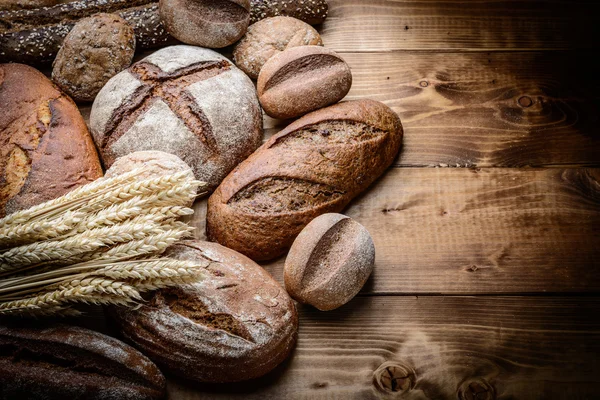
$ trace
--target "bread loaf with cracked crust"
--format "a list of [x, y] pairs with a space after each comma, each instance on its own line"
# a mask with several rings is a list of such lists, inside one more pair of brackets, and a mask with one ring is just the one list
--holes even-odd
[[3, 320], [0, 330], [0, 399], [93, 400], [156, 400], [164, 398], [166, 394], [166, 382], [161, 372], [148, 358], [130, 346], [115, 339], [91, 330], [67, 325], [42, 323], [38, 321], [31, 322]]
[[20, 64], [0, 64], [0, 156], [0, 216], [27, 208], [61, 196], [75, 188], [88, 183], [102, 176], [102, 171], [96, 150], [83, 118], [73, 101], [59, 90], [54, 84], [40, 72], [31, 67]]
[[206, 277], [196, 283], [177, 286], [156, 291], [137, 309], [111, 307], [110, 313], [125, 338], [165, 370], [182, 377], [203, 382], [236, 382], [259, 377], [272, 370], [288, 356], [296, 342], [298, 319], [294, 303], [283, 288], [262, 268], [241, 254], [214, 243], [194, 240], [181, 242], [167, 249], [165, 256], [178, 259], [210, 261]]
[[370, 100], [359, 100], [341, 103], [310, 113], [299, 119], [271, 138], [253, 154], [230, 173], [209, 199], [207, 211], [207, 235], [209, 239], [240, 252], [255, 260], [267, 260], [280, 256], [289, 248], [300, 231], [314, 218], [324, 213], [339, 212], [356, 196], [363, 191], [390, 166], [400, 149], [403, 131], [399, 117], [388, 107], [382, 103]]

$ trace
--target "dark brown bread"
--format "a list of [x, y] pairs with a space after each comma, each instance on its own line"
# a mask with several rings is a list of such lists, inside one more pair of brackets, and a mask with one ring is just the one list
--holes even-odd
[[345, 304], [353, 298], [365, 284], [373, 269], [375, 258], [375, 249], [373, 241], [369, 233], [362, 225], [350, 218], [341, 214], [329, 213], [320, 216], [311, 221], [300, 233], [295, 240], [285, 260], [284, 277], [286, 290], [296, 300], [302, 303], [309, 304], [323, 311], [332, 310]]
[[253, 79], [257, 79], [260, 71], [268, 59], [277, 54], [289, 48], [300, 46], [313, 45], [323, 45], [320, 35], [314, 28], [300, 20], [289, 17], [278, 16], [262, 20], [250, 26], [243, 38], [239, 41], [234, 50], [233, 54], [236, 65]]
[[290, 353], [296, 341], [298, 319], [294, 304], [283, 288], [262, 268], [242, 255], [215, 243], [196, 241], [186, 241], [168, 248], [166, 255], [177, 259], [210, 261], [206, 277], [197, 283], [159, 290], [153, 293], [146, 303], [137, 309], [112, 308], [111, 313], [125, 338], [131, 342], [164, 369], [182, 377], [203, 382], [230, 382], [246, 380], [264, 375], [284, 360]]
[[0, 62], [17, 62], [33, 65], [51, 64], [59, 50], [63, 40], [78, 20], [99, 13], [116, 13], [128, 22], [134, 29], [136, 37], [136, 45], [138, 49], [152, 48], [160, 46], [173, 41], [172, 37], [168, 34], [160, 20], [158, 12], [158, 2], [154, 0], [79, 0], [51, 7], [26, 10], [0, 11]]
[[244, 34], [249, 24], [250, 16], [250, 5], [249, 0], [160, 0], [159, 5], [160, 16], [170, 34], [184, 43], [194, 45], [211, 48], [220, 48], [228, 46], [239, 40]]
[[391, 165], [400, 148], [403, 133], [400, 119], [391, 109], [382, 103], [370, 100], [359, 100], [339, 104], [311, 113], [296, 121], [270, 139], [230, 173], [209, 199], [207, 213], [207, 234], [209, 238], [246, 255], [255, 260], [267, 260], [282, 255], [288, 249], [299, 232], [312, 220], [319, 215], [330, 212], [340, 212], [357, 195], [364, 190]]
[[27, 323], [2, 321], [0, 328], [0, 399], [93, 400], [142, 400], [163, 399], [166, 394], [166, 382], [160, 371], [150, 360], [133, 348], [113, 338], [90, 330], [72, 326], [42, 323], [39, 321]]
[[25, 9], [43, 7], [53, 6], [53, 5], [57, 4], [58, 0], [0, 0], [0, 10], [6, 10]]
[[342, 99], [349, 92], [352, 82], [352, 75], [349, 67], [343, 59], [336, 53], [326, 48], [318, 46], [301, 46], [288, 49], [271, 57], [264, 65], [260, 72], [257, 83], [257, 89], [260, 102], [266, 113], [272, 117], [282, 119], [293, 118], [335, 103]]
[[78, 21], [64, 40], [53, 64], [52, 79], [61, 89], [77, 101], [92, 101], [109, 79], [126, 68], [131, 64], [135, 50], [135, 38], [133, 28], [123, 19], [115, 14], [100, 13]]
[[0, 217], [58, 197], [77, 187], [88, 183], [102, 176], [102, 171], [96, 150], [82, 116], [72, 100], [61, 92], [43, 74], [31, 67], [20, 64], [0, 64], [0, 146]]
[[314, 25], [322, 23], [326, 19], [328, 12], [328, 4], [326, 0], [251, 0], [251, 23], [254, 23], [262, 19], [275, 16], [290, 16], [301, 20], [309, 24]]

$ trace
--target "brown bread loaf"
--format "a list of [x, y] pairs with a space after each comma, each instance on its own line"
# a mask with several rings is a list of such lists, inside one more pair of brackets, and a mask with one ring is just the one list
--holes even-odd
[[43, 7], [53, 6], [53, 5], [57, 4], [58, 0], [0, 0], [0, 10], [6, 10], [25, 9]]
[[113, 338], [87, 329], [72, 326], [34, 322], [9, 322], [3, 320], [0, 330], [0, 399], [91, 400], [144, 400], [163, 399], [166, 394], [166, 382], [160, 371], [150, 360], [133, 348]]
[[77, 23], [65, 38], [53, 64], [52, 79], [63, 91], [77, 101], [92, 101], [108, 80], [131, 64], [135, 50], [135, 38], [133, 28], [123, 19], [115, 14], [100, 13], [81, 20]]
[[250, 0], [251, 4], [251, 24], [265, 18], [277, 16], [290, 16], [301, 20], [309, 24], [314, 25], [322, 23], [326, 19], [328, 12], [328, 4], [326, 0]]
[[42, 65], [52, 63], [65, 37], [79, 20], [97, 13], [116, 13], [129, 23], [134, 29], [136, 37], [136, 45], [138, 49], [154, 48], [173, 41], [172, 37], [166, 32], [158, 14], [158, 2], [154, 0], [78, 0], [50, 7], [26, 10], [0, 11], [0, 62], [17, 62], [33, 65]]
[[30, 207], [58, 197], [77, 187], [88, 183], [102, 176], [101, 166], [93, 143], [82, 116], [73, 101], [61, 92], [43, 74], [31, 67], [20, 64], [0, 64], [0, 156], [0, 216]]
[[257, 89], [260, 102], [266, 113], [272, 117], [284, 119], [297, 117], [337, 102], [343, 98], [349, 91], [352, 83], [352, 75], [349, 67], [341, 57], [331, 50], [318, 46], [301, 46], [288, 49], [271, 57], [264, 65], [260, 72], [257, 83]]
[[244, 34], [249, 25], [250, 15], [250, 5], [249, 0], [160, 0], [159, 6], [160, 16], [170, 34], [184, 43], [211, 48], [220, 48], [228, 46], [239, 40]]
[[110, 167], [116, 158], [139, 150], [159, 150], [177, 155], [193, 169], [196, 178], [208, 184], [208, 188], [211, 192], [231, 170], [257, 148], [262, 140], [262, 115], [253, 82], [231, 62], [220, 54], [212, 50], [190, 46], [180, 45], [161, 49], [113, 77], [100, 91], [93, 104], [90, 116], [90, 125], [94, 139], [106, 168]]
[[312, 305], [318, 309], [324, 311], [335, 309], [345, 304], [353, 298], [365, 284], [373, 269], [375, 258], [375, 249], [373, 241], [369, 233], [362, 225], [350, 218], [341, 214], [329, 213], [320, 216], [311, 221], [300, 233], [295, 240], [285, 260], [284, 277], [286, 290], [296, 300], [302, 303]]
[[262, 268], [242, 255], [215, 243], [196, 241], [184, 241], [168, 249], [165, 256], [185, 260], [197, 260], [210, 261], [206, 277], [200, 282], [156, 291], [139, 309], [112, 308], [111, 312], [124, 337], [147, 355], [166, 371], [193, 380], [205, 382], [230, 382], [246, 380], [264, 375], [284, 360], [290, 353], [296, 341], [298, 321], [294, 303], [281, 286]]
[[314, 45], [323, 46], [321, 38], [317, 31], [309, 25], [295, 18], [279, 16], [262, 20], [250, 26], [244, 36], [236, 46], [233, 53], [234, 61], [238, 67], [253, 79], [257, 79], [260, 71], [267, 60], [286, 49], [299, 46]]
[[324, 213], [339, 212], [357, 195], [364, 190], [391, 165], [400, 148], [403, 133], [400, 119], [391, 109], [382, 103], [370, 100], [357, 100], [338, 104], [309, 114], [299, 119], [271, 138], [254, 153], [231, 172], [209, 199], [207, 211], [207, 234], [209, 239], [240, 252], [255, 260], [267, 260], [282, 255], [291, 245], [296, 236], [312, 219]]

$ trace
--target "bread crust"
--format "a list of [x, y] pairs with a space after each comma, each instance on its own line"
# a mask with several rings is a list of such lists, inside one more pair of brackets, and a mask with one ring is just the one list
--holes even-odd
[[400, 149], [403, 132], [399, 117], [388, 107], [382, 103], [370, 100], [358, 100], [338, 104], [309, 114], [299, 119], [271, 138], [253, 154], [230, 173], [209, 199], [207, 213], [207, 237], [256, 260], [268, 260], [282, 255], [291, 245], [295, 237], [312, 219], [324, 213], [339, 212], [356, 196], [363, 191], [390, 166]]
[[0, 217], [13, 212], [24, 209], [58, 197], [77, 187], [90, 182], [102, 176], [102, 171], [96, 150], [86, 125], [77, 107], [69, 97], [65, 95], [40, 72], [31, 67], [20, 64], [0, 64], [0, 107], [3, 111], [0, 115]]

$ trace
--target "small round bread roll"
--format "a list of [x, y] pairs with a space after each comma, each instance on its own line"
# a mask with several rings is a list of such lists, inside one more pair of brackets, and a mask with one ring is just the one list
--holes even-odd
[[235, 47], [233, 54], [236, 65], [250, 77], [257, 80], [260, 71], [265, 62], [274, 55], [279, 53], [286, 49], [293, 47], [311, 45], [323, 45], [320, 35], [314, 28], [306, 23], [295, 18], [282, 16], [278, 16], [262, 20], [250, 26], [246, 34]]
[[199, 46], [211, 48], [221, 48], [231, 45], [240, 39], [247, 30], [250, 19], [250, 0], [159, 0], [159, 14], [168, 32], [174, 37], [184, 43]]
[[362, 288], [373, 270], [375, 258], [375, 249], [373, 241], [369, 233], [362, 225], [350, 218], [340, 214], [331, 213], [321, 215], [312, 221], [303, 229], [294, 242], [286, 259], [284, 269], [284, 276], [285, 286], [290, 296], [299, 302], [312, 305], [318, 309], [324, 311], [335, 309], [350, 301]]
[[[140, 179], [147, 179], [176, 173], [186, 171], [190, 179], [194, 179], [194, 175], [192, 169], [183, 161], [175, 155], [160, 151], [138, 151], [118, 158], [106, 172], [105, 177], [110, 178], [126, 173], [138, 168], [142, 168], [143, 172], [139, 176]], [[193, 202], [188, 205], [191, 206]]]
[[76, 23], [65, 39], [59, 51], [53, 64], [52, 79], [59, 87], [77, 101], [92, 101], [108, 80], [131, 64], [135, 50], [135, 37], [133, 28], [119, 15], [101, 13], [83, 19]]

